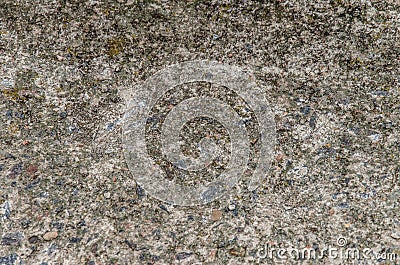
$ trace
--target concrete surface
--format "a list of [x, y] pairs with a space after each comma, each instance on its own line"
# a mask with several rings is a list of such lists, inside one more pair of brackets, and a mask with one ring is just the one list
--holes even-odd
[[[328, 246], [371, 250], [373, 254], [395, 253], [398, 261], [372, 258], [357, 261], [331, 258], [280, 261], [289, 264], [400, 264], [399, 181], [400, 133], [400, 3], [396, 1], [354, 1], [342, 0], [320, 1], [124, 1], [22, 1], [0, 0], [0, 264], [256, 264], [277, 264], [280, 260], [262, 256], [261, 249], [266, 246], [308, 248], [319, 251]], [[256, 191], [248, 192], [239, 185], [224, 197], [206, 205], [187, 207], [169, 205], [150, 196], [136, 184], [123, 155], [121, 120], [126, 102], [123, 93], [167, 66], [190, 60], [209, 60], [237, 66], [253, 74], [258, 86], [262, 88], [275, 115], [276, 145], [271, 169]], [[212, 126], [223, 134], [223, 127], [206, 121], [203, 127]], [[184, 133], [190, 135], [195, 124]]]

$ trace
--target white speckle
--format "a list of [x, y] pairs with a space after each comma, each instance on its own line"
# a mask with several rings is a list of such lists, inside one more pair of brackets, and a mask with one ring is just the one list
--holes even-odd
[[391, 234], [391, 237], [395, 239], [400, 239], [400, 233], [396, 232], [395, 232]]
[[4, 87], [10, 88], [14, 87], [15, 84], [13, 80], [9, 79], [5, 79], [1, 80], [1, 85], [6, 86]]
[[372, 134], [374, 135], [369, 135], [368, 138], [374, 143], [378, 142], [380, 139], [381, 135], [379, 134]]

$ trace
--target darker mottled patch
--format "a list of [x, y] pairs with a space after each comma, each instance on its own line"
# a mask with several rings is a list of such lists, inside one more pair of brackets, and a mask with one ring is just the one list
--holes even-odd
[[22, 241], [23, 235], [19, 232], [12, 232], [14, 233], [9, 233], [4, 235], [1, 240], [1, 244], [3, 245], [12, 246], [19, 246], [21, 243], [21, 239]]

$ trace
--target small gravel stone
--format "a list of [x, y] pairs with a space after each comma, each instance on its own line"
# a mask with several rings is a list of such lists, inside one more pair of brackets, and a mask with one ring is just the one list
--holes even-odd
[[58, 232], [54, 231], [49, 231], [51, 232], [47, 232], [43, 235], [43, 239], [47, 241], [52, 240], [58, 237]]
[[185, 259], [191, 256], [193, 254], [189, 252], [181, 252], [176, 255], [176, 259], [180, 261], [181, 260]]
[[231, 254], [233, 256], [241, 257], [245, 256], [246, 252], [246, 249], [243, 247], [237, 247], [239, 248], [234, 248], [230, 249], [229, 254]]
[[217, 221], [221, 219], [222, 219], [222, 212], [219, 210], [213, 210], [211, 214], [211, 220], [213, 221]]
[[38, 236], [31, 236], [28, 240], [29, 243], [32, 244], [33, 244], [37, 243], [39, 239]]

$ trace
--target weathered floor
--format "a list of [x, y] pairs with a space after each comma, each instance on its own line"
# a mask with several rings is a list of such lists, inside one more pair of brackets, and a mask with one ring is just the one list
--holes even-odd
[[[343, 237], [348, 242], [343, 248], [371, 249], [376, 253], [395, 253], [400, 261], [399, 175], [400, 171], [400, 3], [396, 1], [350, 1], [346, 0], [316, 1], [230, 1], [65, 1], [42, 1], [0, 0], [0, 264], [201, 264], [232, 264], [275, 263], [269, 258], [260, 258], [259, 248], [270, 246], [322, 249], [329, 246], [336, 247], [338, 238]], [[273, 162], [265, 180], [255, 192], [241, 191], [240, 184], [224, 197], [209, 204], [195, 207], [181, 207], [169, 205], [147, 195], [136, 183], [128, 168], [122, 151], [121, 124], [126, 98], [125, 92], [171, 64], [198, 59], [215, 61], [240, 67], [252, 73], [265, 94], [275, 115], [276, 143]], [[326, 258], [303, 263], [332, 264], [344, 262], [338, 258]], [[197, 127], [194, 123], [184, 131], [189, 137]], [[208, 124], [214, 126], [213, 130], [225, 134], [220, 124]], [[368, 259], [369, 264], [377, 264], [377, 260]]]

